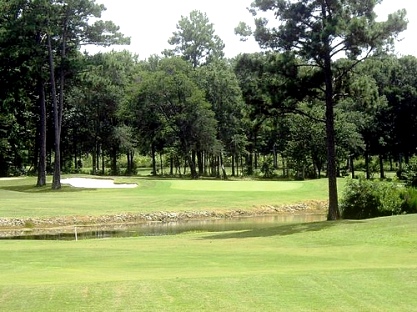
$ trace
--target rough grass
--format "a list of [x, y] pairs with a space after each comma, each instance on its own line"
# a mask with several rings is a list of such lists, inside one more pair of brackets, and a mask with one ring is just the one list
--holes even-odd
[[417, 311], [417, 215], [410, 215], [359, 221], [322, 222], [302, 224], [270, 224], [262, 228], [249, 228], [241, 231], [190, 233], [172, 236], [72, 241], [0, 241], [0, 311]]
[[[171, 211], [230, 210], [237, 209], [246, 210], [265, 205], [278, 205], [303, 202], [313, 200], [327, 200], [327, 179], [303, 181], [229, 181], [207, 180], [180, 180], [136, 178], [116, 178], [115, 183], [137, 183], [139, 187], [132, 189], [83, 189], [64, 186], [60, 191], [52, 191], [49, 186], [39, 188], [35, 186], [36, 182], [35, 178], [25, 178], [10, 180], [0, 180], [0, 217], [47, 217], [77, 215], [101, 215], [123, 213], [145, 213], [159, 211]], [[340, 180], [342, 186], [345, 180]]]

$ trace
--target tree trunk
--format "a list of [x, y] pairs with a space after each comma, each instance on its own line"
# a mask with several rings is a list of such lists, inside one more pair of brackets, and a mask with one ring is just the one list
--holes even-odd
[[92, 154], [92, 174], [95, 175], [97, 174], [98, 162], [98, 157], [97, 150], [98, 148], [97, 139], [95, 136], [94, 141], [94, 145], [93, 150], [91, 154]]
[[52, 48], [51, 38], [48, 33], [47, 39], [48, 43], [49, 61], [50, 72], [51, 88], [51, 92], [53, 107], [54, 131], [54, 168], [52, 185], [52, 189], [61, 189], [60, 174], [61, 169], [60, 138], [59, 110], [56, 94], [55, 69]]
[[370, 172], [370, 162], [368, 149], [368, 145], [366, 145], [365, 156], [365, 164], [366, 178], [368, 181], [371, 177]]
[[384, 165], [383, 160], [383, 156], [381, 153], [379, 156], [380, 173], [380, 177], [381, 179], [385, 179]]
[[174, 161], [172, 153], [170, 156], [170, 174], [171, 176], [173, 175]]
[[351, 177], [353, 180], [355, 177], [355, 172], [354, 163], [354, 159], [353, 155], [350, 155], [349, 158], [350, 163]]
[[191, 173], [191, 178], [193, 179], [197, 179], [198, 177], [198, 175], [195, 164], [193, 161], [192, 157], [189, 152], [188, 154], [187, 152], [187, 158], [189, 165]]
[[403, 166], [402, 167], [403, 162], [403, 158], [401, 152], [399, 155], [399, 165], [398, 165], [400, 173], [402, 174], [402, 170]]
[[78, 156], [77, 151], [76, 142], [74, 142], [74, 166], [75, 172], [78, 172], [79, 167], [78, 164]]
[[197, 171], [197, 160], [196, 162], [197, 157], [196, 156], [197, 154], [195, 150], [192, 150], [191, 154], [192, 156], [192, 162], [196, 165], [196, 169]]
[[156, 155], [155, 155], [156, 153], [155, 148], [153, 143], [151, 146], [151, 150], [152, 166], [152, 175], [155, 176], [157, 175], [156, 160]]
[[160, 174], [163, 175], [164, 175], [163, 164], [163, 160], [162, 153], [159, 153], [160, 159]]
[[186, 175], [187, 171], [187, 160], [188, 158], [192, 159], [191, 158], [188, 154], [188, 156], [185, 156], [184, 163], [183, 171], [183, 175]]
[[204, 174], [204, 153], [202, 151], [198, 151], [197, 154], [198, 171], [198, 175], [201, 176]]
[[220, 154], [219, 159], [220, 160], [220, 164], [222, 172], [222, 178], [225, 180], [227, 180], [227, 175], [223, 161], [223, 157], [221, 152]]
[[127, 175], [132, 175], [133, 173], [133, 167], [134, 151], [130, 150], [126, 153], [127, 161]]
[[105, 173], [105, 166], [104, 151], [103, 153], [100, 149], [101, 161], [101, 165], [102, 169], [101, 170], [101, 174], [104, 175]]
[[117, 164], [117, 149], [116, 147], [112, 147], [111, 150], [111, 171], [112, 175], [118, 175]]
[[[239, 156], [239, 154], [236, 154], [236, 175], [239, 176], [239, 161], [244, 157]], [[242, 172], [242, 167], [241, 170]]]
[[334, 127], [334, 118], [333, 95], [333, 78], [331, 66], [331, 59], [329, 55], [325, 60], [325, 81], [326, 87], [325, 91], [326, 109], [326, 129], [327, 151], [327, 172], [328, 180], [329, 202], [329, 207], [327, 219], [330, 220], [335, 220], [340, 219], [340, 213], [338, 205], [337, 179], [336, 164], [335, 132]]
[[249, 176], [253, 174], [253, 150], [250, 148], [248, 152], [248, 154], [246, 158], [247, 175], [249, 175]]
[[231, 156], [231, 165], [232, 172], [231, 174], [233, 178], [235, 175], [235, 156], [233, 153]]
[[46, 120], [46, 110], [45, 95], [44, 84], [41, 78], [38, 84], [39, 102], [40, 113], [39, 130], [39, 154], [37, 186], [40, 187], [46, 185], [46, 127], [47, 129]]

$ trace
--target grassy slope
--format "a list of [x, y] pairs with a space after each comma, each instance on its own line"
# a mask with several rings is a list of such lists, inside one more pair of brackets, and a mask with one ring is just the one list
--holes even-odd
[[327, 200], [327, 179], [294, 182], [262, 181], [170, 180], [157, 180], [141, 178], [130, 178], [116, 179], [116, 182], [130, 182], [139, 184], [139, 188], [129, 189], [78, 189], [65, 186], [59, 191], [51, 191], [49, 186], [42, 188], [35, 188], [36, 181], [33, 177], [17, 180], [0, 180], [0, 217], [33, 217], [71, 215], [92, 215], [115, 214], [123, 212], [140, 213], [161, 211], [250, 209], [256, 206], [265, 205], [277, 205], [301, 202], [308, 200]]
[[288, 311], [417, 311], [417, 215], [410, 215], [361, 221], [322, 222], [307, 224], [268, 225], [264, 228], [218, 233], [190, 233], [174, 236], [127, 238], [123, 239], [72, 241], [0, 241], [0, 311]]

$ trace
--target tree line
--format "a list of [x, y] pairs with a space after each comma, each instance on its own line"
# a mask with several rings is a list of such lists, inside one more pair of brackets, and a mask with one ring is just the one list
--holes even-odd
[[[272, 1], [258, 0], [253, 2], [250, 10], [255, 16], [255, 30], [241, 22], [234, 31], [243, 37], [253, 35], [265, 52], [242, 54], [228, 60], [223, 55], [224, 42], [215, 34], [214, 26], [205, 13], [194, 11], [181, 18], [166, 50], [143, 61], [128, 51], [91, 54], [80, 52], [85, 44], [109, 45], [125, 44], [129, 41], [112, 22], [99, 20], [104, 6], [88, 0], [12, 0], [0, 2], [0, 172], [1, 176], [16, 174], [25, 167], [38, 174], [38, 186], [46, 185], [46, 172], [54, 173], [53, 188], [60, 188], [59, 176], [62, 170], [78, 170], [85, 155], [92, 157], [92, 173], [99, 174], [109, 163], [111, 174], [120, 174], [118, 162], [123, 154], [127, 160], [126, 174], [134, 174], [134, 153], [149, 154], [152, 160], [152, 174], [158, 174], [158, 154], [169, 162], [169, 174], [181, 174], [182, 168], [187, 167], [192, 178], [207, 175], [226, 178], [225, 163], [232, 165], [232, 175], [242, 174], [251, 175], [259, 168], [268, 176], [281, 161], [284, 175], [288, 175], [291, 169], [299, 177], [319, 177], [324, 172], [329, 179], [329, 219], [339, 219], [336, 178], [355, 158], [364, 157], [369, 176], [370, 156], [378, 156], [382, 177], [384, 160], [406, 162], [416, 151], [416, 79], [417, 59], [412, 56], [398, 57], [391, 53], [393, 38], [406, 28], [405, 11], [401, 10], [390, 15], [386, 21], [377, 23], [374, 8], [378, 1]], [[262, 12], [274, 12], [280, 24], [269, 26], [270, 21], [263, 17]]]

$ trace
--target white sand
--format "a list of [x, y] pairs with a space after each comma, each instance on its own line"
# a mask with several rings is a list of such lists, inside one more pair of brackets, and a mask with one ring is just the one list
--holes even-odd
[[69, 178], [65, 179], [61, 179], [61, 183], [64, 184], [68, 184], [74, 187], [81, 188], [134, 188], [138, 186], [137, 184], [116, 184], [115, 185], [114, 180], [106, 179], [74, 178]]

